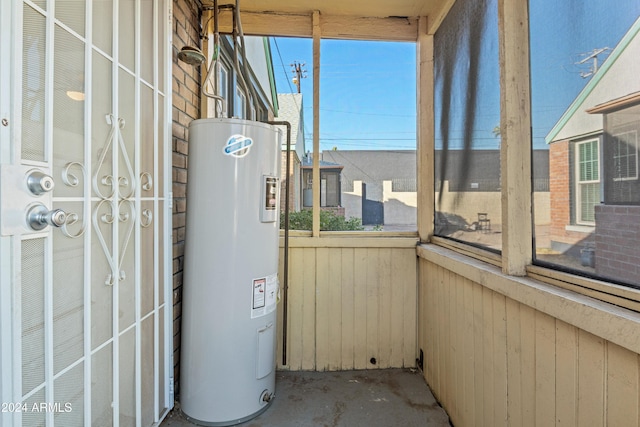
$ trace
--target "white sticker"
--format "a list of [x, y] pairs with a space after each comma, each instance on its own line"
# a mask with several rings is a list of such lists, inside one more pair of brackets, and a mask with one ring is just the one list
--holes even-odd
[[260, 278], [254, 279], [252, 283], [252, 303], [251, 318], [256, 318], [268, 314], [275, 310], [277, 302], [278, 290], [278, 285], [277, 274], [275, 274]]
[[253, 280], [253, 309], [263, 308], [265, 305], [266, 281], [267, 280], [264, 278]]

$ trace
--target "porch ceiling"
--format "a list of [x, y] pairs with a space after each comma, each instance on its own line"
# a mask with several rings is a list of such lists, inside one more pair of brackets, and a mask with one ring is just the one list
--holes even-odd
[[[302, 0], [241, 0], [240, 5], [243, 29], [246, 34], [258, 34], [272, 36], [290, 36], [311, 37], [313, 31], [312, 16], [315, 11], [319, 12], [322, 38], [344, 38], [382, 40], [398, 40], [415, 41], [417, 34], [417, 22], [419, 17], [428, 17], [428, 31], [433, 33], [456, 0]], [[229, 12], [221, 11], [220, 32], [230, 32], [230, 26], [224, 24], [231, 21], [224, 17]], [[211, 5], [212, 0], [203, 1], [205, 8]], [[233, 2], [221, 0], [220, 5]]]
[[266, 11], [289, 14], [309, 14], [316, 10], [325, 15], [332, 15], [360, 17], [406, 17], [437, 16], [447, 10], [452, 0], [346, 0], [309, 0], [305, 1], [295, 0], [241, 0], [241, 11], [262, 12]]

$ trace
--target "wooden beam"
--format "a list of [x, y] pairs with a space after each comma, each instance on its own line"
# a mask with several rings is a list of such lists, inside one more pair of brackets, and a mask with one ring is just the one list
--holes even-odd
[[313, 185], [312, 189], [313, 197], [312, 233], [313, 237], [319, 237], [320, 233], [320, 189], [321, 185], [320, 178], [319, 160], [320, 152], [319, 134], [320, 126], [319, 120], [320, 120], [320, 46], [321, 37], [320, 16], [319, 12], [315, 11], [313, 15], [313, 164], [312, 177]]
[[418, 34], [418, 18], [396, 17], [379, 18], [371, 17], [339, 16], [327, 16], [323, 15], [321, 27], [323, 38], [344, 39], [352, 39], [386, 41], [406, 41], [415, 42]]
[[323, 232], [320, 237], [299, 237], [295, 236], [290, 239], [290, 248], [362, 248], [369, 249], [373, 248], [400, 249], [414, 249], [418, 241], [415, 236], [401, 237], [380, 237], [379, 235], [369, 236], [368, 232], [365, 231], [361, 232], [352, 232], [354, 236], [336, 234], [332, 232]]
[[441, 8], [439, 13], [434, 16], [430, 16], [429, 22], [428, 33], [433, 35], [437, 31], [439, 27], [442, 23], [452, 7], [456, 0], [448, 0], [444, 7]]
[[421, 242], [427, 242], [434, 232], [434, 167], [435, 145], [434, 100], [433, 39], [433, 35], [428, 33], [428, 17], [421, 17], [419, 23], [419, 31], [417, 39], [417, 172], [417, 207], [417, 216], [418, 230]]
[[530, 75], [529, 69], [528, 8], [528, 0], [498, 0], [501, 119], [500, 127], [501, 133], [502, 226], [502, 235], [503, 273], [521, 276], [526, 275], [526, 266], [532, 262], [532, 235], [531, 140]]
[[[251, 12], [241, 11], [241, 19], [244, 35], [251, 35], [281, 36], [300, 37], [312, 37], [313, 33], [313, 14], [288, 14], [273, 12]], [[228, 34], [232, 33], [233, 25], [232, 13], [231, 10], [225, 9], [220, 11], [219, 16], [219, 32]]]
[[[327, 15], [322, 15], [320, 26], [320, 31], [322, 38], [390, 41], [405, 41], [416, 42], [418, 28], [418, 19], [410, 17], [374, 17]], [[294, 37], [313, 37], [314, 26], [313, 21], [313, 13], [305, 14], [296, 13], [262, 12], [246, 12], [241, 12], [243, 32], [247, 35], [260, 35]], [[221, 10], [220, 15], [220, 33], [232, 33], [232, 14], [230, 10]]]

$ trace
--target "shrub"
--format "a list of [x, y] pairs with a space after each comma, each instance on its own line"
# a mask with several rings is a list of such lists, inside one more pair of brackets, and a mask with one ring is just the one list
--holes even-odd
[[[346, 219], [344, 216], [338, 215], [331, 211], [320, 210], [320, 231], [355, 231], [364, 230], [361, 219], [353, 217]], [[289, 229], [294, 230], [312, 230], [312, 210], [301, 210], [303, 211], [289, 213]], [[284, 213], [281, 211], [280, 228], [284, 228]]]

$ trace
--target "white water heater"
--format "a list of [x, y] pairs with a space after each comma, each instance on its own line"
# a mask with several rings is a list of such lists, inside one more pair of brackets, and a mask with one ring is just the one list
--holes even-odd
[[237, 119], [210, 118], [193, 121], [189, 128], [189, 155], [182, 324], [180, 401], [182, 410], [189, 420], [198, 424], [222, 426], [238, 424], [258, 415], [268, 408], [275, 392], [276, 340], [276, 305], [278, 296], [279, 207], [281, 130], [267, 124]]

